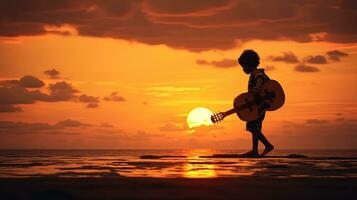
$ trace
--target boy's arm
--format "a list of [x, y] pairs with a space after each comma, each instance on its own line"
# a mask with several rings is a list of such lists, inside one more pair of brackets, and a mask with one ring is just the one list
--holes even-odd
[[249, 92], [252, 92], [254, 94], [259, 94], [262, 88], [263, 84], [264, 81], [262, 76], [258, 76], [257, 79], [257, 81], [255, 87], [250, 90]]

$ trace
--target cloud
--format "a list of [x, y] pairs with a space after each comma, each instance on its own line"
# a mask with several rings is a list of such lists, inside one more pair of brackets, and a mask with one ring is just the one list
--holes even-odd
[[217, 125], [208, 126], [204, 125], [200, 125], [202, 126], [195, 127], [191, 129], [195, 136], [198, 137], [207, 136], [207, 134], [210, 134], [211, 136], [215, 136], [216, 132], [217, 133], [223, 134], [224, 127]]
[[46, 70], [45, 69], [44, 74], [48, 75], [51, 79], [58, 79], [59, 77], [60, 72], [55, 69], [50, 69], [52, 70]]
[[329, 123], [329, 121], [328, 120], [314, 119], [307, 119], [306, 122], [306, 124], [322, 124]]
[[203, 16], [208, 15], [219, 12], [221, 10], [226, 10], [230, 0], [212, 1], [202, 0], [198, 0], [188, 3], [184, 4], [181, 2], [176, 0], [172, 1], [148, 0], [143, 2], [143, 8], [148, 12], [153, 15], [162, 16]]
[[45, 132], [51, 130], [57, 130], [60, 128], [46, 123], [34, 123], [22, 122], [4, 121], [0, 121], [0, 134], [31, 134]]
[[88, 103], [86, 107], [89, 108], [98, 108], [99, 106], [99, 104], [97, 103], [89, 103], [89, 105]]
[[[43, 90], [33, 88], [39, 88], [44, 86], [45, 84], [43, 81], [33, 76], [28, 75], [23, 77], [18, 80], [8, 80], [0, 81], [0, 112], [18, 112], [23, 110], [15, 105], [22, 104], [33, 104], [39, 101], [47, 102], [70, 101], [76, 101], [82, 103], [86, 103], [88, 108], [95, 108], [99, 107], [100, 97], [92, 96], [84, 94], [79, 95], [80, 91], [73, 87], [71, 83], [64, 81], [57, 82], [52, 84], [49, 84], [47, 93], [43, 92]], [[117, 92], [114, 92], [108, 97], [103, 98], [108, 101], [125, 101], [125, 99], [117, 94]], [[54, 76], [58, 75], [57, 71], [54, 68], [53, 70], [47, 70]], [[55, 73], [52, 72], [56, 71]]]
[[104, 123], [100, 124], [100, 127], [111, 128], [115, 127], [114, 126], [114, 125], [107, 123]]
[[319, 68], [312, 66], [303, 64], [299, 64], [295, 66], [294, 69], [295, 71], [302, 72], [318, 72], [320, 71]]
[[[32, 88], [41, 87], [45, 84], [40, 80], [32, 76], [25, 76], [18, 80], [5, 80], [0, 83], [0, 100], [1, 112], [16, 112], [21, 111], [21, 108], [14, 105], [23, 104], [33, 104], [38, 101], [49, 102], [68, 101], [77, 99], [76, 93], [80, 92], [71, 85], [71, 84], [64, 81], [55, 83], [49, 85], [49, 93], [45, 93], [38, 89], [27, 89]], [[84, 101], [88, 102], [93, 103], [99, 102], [99, 98], [85, 95], [80, 95], [80, 101]]]
[[305, 58], [305, 62], [312, 64], [326, 64], [327, 62], [326, 58], [324, 56], [320, 55], [315, 55], [317, 56], [309, 56]]
[[12, 86], [8, 87], [0, 87], [0, 104], [32, 104], [36, 102], [37, 101], [50, 101], [52, 100], [50, 96], [41, 92], [40, 90], [33, 90], [31, 91], [19, 86]]
[[317, 148], [332, 149], [336, 148], [353, 149], [357, 148], [357, 142], [355, 139], [357, 136], [357, 121], [351, 120], [346, 120], [340, 121], [321, 119], [309, 119], [304, 122], [294, 122], [288, 121], [282, 122], [282, 131], [276, 131], [275, 135], [271, 137], [272, 142], [276, 144], [280, 144], [281, 148], [307, 148], [312, 149]]
[[108, 96], [103, 98], [103, 100], [107, 101], [111, 101], [122, 102], [127, 100], [125, 99], [121, 96], [119, 96], [117, 91], [116, 91], [112, 93]]
[[227, 49], [234, 48], [239, 43], [257, 39], [262, 40], [289, 40], [301, 42], [322, 41], [341, 43], [357, 43], [357, 31], [354, 20], [357, 16], [354, 1], [289, 1], [281, 0], [263, 1], [257, 0], [227, 1], [212, 1], [198, 0], [187, 3], [187, 1], [173, 0], [168, 2], [155, 0], [139, 1], [124, 0], [120, 1], [111, 0], [63, 1], [22, 1], [2, 0], [0, 4], [0, 16], [2, 20], [0, 27], [0, 36], [9, 37], [39, 35], [50, 33], [67, 34], [71, 32], [62, 27], [73, 27], [74, 31], [83, 36], [106, 37], [135, 41], [151, 45], [164, 44], [171, 47], [193, 51], [199, 51], [217, 49]]
[[263, 67], [265, 71], [270, 71], [275, 70], [275, 67], [272, 65], [265, 65], [267, 66]]
[[159, 128], [160, 131], [164, 131], [173, 132], [187, 130], [183, 125], [179, 125], [171, 123], [167, 123], [160, 127]]
[[19, 83], [21, 87], [30, 88], [39, 88], [44, 86], [46, 84], [43, 81], [33, 76], [27, 75], [23, 77], [19, 80]]
[[67, 81], [63, 81], [61, 82], [57, 82], [54, 84], [50, 84], [49, 86], [50, 94], [52, 101], [67, 101], [72, 99], [75, 98], [75, 94], [79, 92], [78, 90], [74, 88], [71, 84], [66, 82]]
[[224, 59], [217, 61], [212, 61], [210, 62], [205, 60], [197, 59], [196, 62], [197, 64], [204, 65], [211, 65], [218, 68], [229, 68], [238, 66], [237, 63], [237, 61], [232, 59]]
[[162, 134], [157, 134], [144, 131], [140, 131], [140, 130], [138, 131], [134, 134], [130, 134], [128, 139], [137, 140], [146, 140], [154, 138], [163, 137], [165, 136]]
[[295, 54], [291, 52], [283, 52], [283, 55], [281, 56], [270, 56], [267, 58], [273, 61], [279, 62], [294, 63], [298, 63], [299, 61], [299, 60]]
[[99, 107], [99, 104], [98, 103], [100, 102], [99, 97], [84, 95], [86, 94], [83, 94], [78, 97], [79, 102], [86, 103], [87, 103], [87, 108], [95, 108]]
[[21, 107], [16, 106], [9, 104], [0, 104], [0, 112], [20, 112], [22, 111]]
[[63, 128], [64, 127], [87, 127], [92, 125], [85, 123], [83, 123], [77, 120], [67, 119], [62, 121], [57, 122], [54, 126]]
[[0, 82], [0, 85], [7, 86], [18, 86], [26, 88], [40, 88], [44, 86], [45, 84], [44, 82], [36, 77], [28, 75], [27, 75], [25, 76], [24, 76], [18, 80], [7, 80]]
[[78, 130], [79, 128], [81, 129], [89, 127], [96, 126], [91, 124], [81, 122], [81, 121], [69, 119], [65, 119], [67, 120], [60, 121], [56, 123], [52, 124], [45, 122], [32, 122], [10, 121], [0, 121], [0, 134], [10, 134], [8, 135], [17, 134], [37, 134], [41, 133], [46, 134], [79, 134]]
[[335, 61], [341, 61], [339, 60], [343, 57], [347, 57], [349, 54], [342, 52], [338, 50], [331, 50], [333, 51], [328, 51], [327, 54], [330, 60]]

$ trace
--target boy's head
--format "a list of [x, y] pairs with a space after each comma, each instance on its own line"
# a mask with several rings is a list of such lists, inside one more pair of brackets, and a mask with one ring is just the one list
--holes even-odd
[[238, 59], [238, 63], [242, 66], [244, 72], [247, 74], [251, 73], [253, 70], [257, 68], [257, 67], [260, 63], [260, 59], [258, 55], [255, 51], [251, 50], [247, 49], [249, 50], [244, 50], [244, 51], [240, 56]]

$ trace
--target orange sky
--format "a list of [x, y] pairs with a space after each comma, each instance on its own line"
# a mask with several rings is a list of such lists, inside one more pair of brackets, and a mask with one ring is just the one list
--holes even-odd
[[267, 74], [281, 83], [286, 92], [286, 103], [282, 109], [268, 113], [262, 130], [277, 148], [357, 148], [357, 97], [354, 87], [357, 83], [357, 31], [352, 18], [357, 15], [355, 3], [347, 1], [332, 1], [328, 4], [315, 1], [300, 3], [276, 1], [269, 5], [265, 2], [245, 1], [198, 1], [187, 3], [183, 1], [124, 1], [117, 3], [113, 1], [84, 1], [48, 2], [36, 1], [30, 5], [25, 1], [15, 6], [9, 1], [3, 1], [0, 9], [3, 20], [0, 24], [0, 148], [123, 148], [143, 149], [164, 148], [228, 148], [241, 149], [250, 147], [250, 136], [245, 130], [245, 124], [235, 116], [228, 117], [224, 122], [212, 126], [189, 129], [186, 123], [187, 114], [195, 107], [205, 107], [215, 111], [231, 109], [233, 98], [246, 90], [248, 77], [235, 62], [237, 58], [244, 49], [254, 49], [261, 56], [261, 67], [267, 68]]

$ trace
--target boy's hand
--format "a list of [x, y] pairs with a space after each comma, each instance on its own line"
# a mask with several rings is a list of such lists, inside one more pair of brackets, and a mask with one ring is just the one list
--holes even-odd
[[259, 94], [261, 94], [261, 89], [257, 88], [254, 88], [249, 91], [253, 94], [251, 95], [253, 95], [255, 104], [259, 105], [260, 104], [263, 102], [263, 97]]
[[261, 93], [261, 89], [259, 88], [254, 88], [249, 91], [250, 92], [254, 95], [259, 94]]

